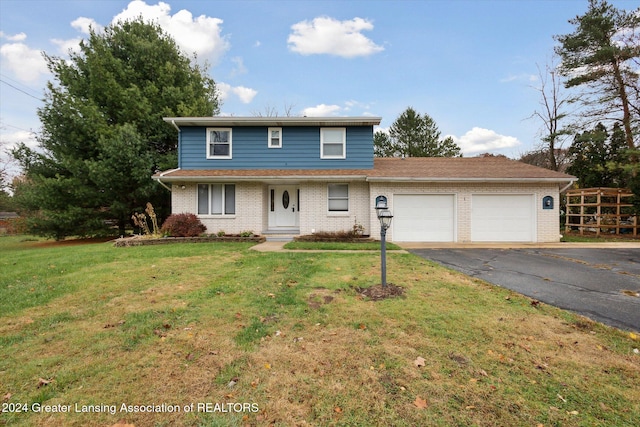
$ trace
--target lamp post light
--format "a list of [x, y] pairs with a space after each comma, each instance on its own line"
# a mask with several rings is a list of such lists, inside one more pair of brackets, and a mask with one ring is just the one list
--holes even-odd
[[381, 228], [381, 279], [383, 288], [387, 286], [386, 279], [386, 230], [390, 227], [393, 216], [389, 210], [387, 204], [387, 198], [384, 196], [378, 196], [376, 199], [376, 203], [375, 207], [377, 216], [380, 222]]

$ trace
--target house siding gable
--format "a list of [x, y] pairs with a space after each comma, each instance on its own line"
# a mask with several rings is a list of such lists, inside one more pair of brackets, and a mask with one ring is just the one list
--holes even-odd
[[268, 127], [234, 127], [232, 131], [232, 159], [207, 159], [206, 134], [206, 127], [183, 127], [180, 134], [179, 167], [186, 170], [197, 169], [218, 169], [222, 170], [255, 169], [373, 169], [373, 128], [369, 126], [346, 127], [346, 159], [320, 159], [320, 127], [282, 127], [282, 148], [274, 149], [268, 147]]

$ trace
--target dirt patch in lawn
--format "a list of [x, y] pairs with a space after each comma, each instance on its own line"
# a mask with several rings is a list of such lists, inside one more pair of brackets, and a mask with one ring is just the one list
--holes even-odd
[[377, 301], [389, 298], [404, 297], [404, 288], [390, 283], [385, 286], [381, 284], [366, 288], [356, 288], [356, 291], [361, 295], [373, 301]]

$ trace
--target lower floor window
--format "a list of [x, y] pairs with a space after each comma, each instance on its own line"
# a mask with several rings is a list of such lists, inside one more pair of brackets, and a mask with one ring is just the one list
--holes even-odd
[[347, 212], [349, 209], [349, 205], [348, 184], [328, 184], [328, 210], [331, 212]]
[[198, 214], [203, 215], [235, 215], [235, 184], [198, 184], [198, 197], [197, 204]]

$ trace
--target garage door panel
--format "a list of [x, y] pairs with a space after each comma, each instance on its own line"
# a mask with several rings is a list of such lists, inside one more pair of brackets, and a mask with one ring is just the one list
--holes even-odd
[[535, 220], [534, 203], [534, 195], [497, 195], [472, 195], [472, 241], [492, 241], [529, 242], [534, 241]]
[[454, 241], [454, 212], [455, 200], [454, 195], [394, 195], [393, 240], [398, 241], [416, 241], [449, 242]]

